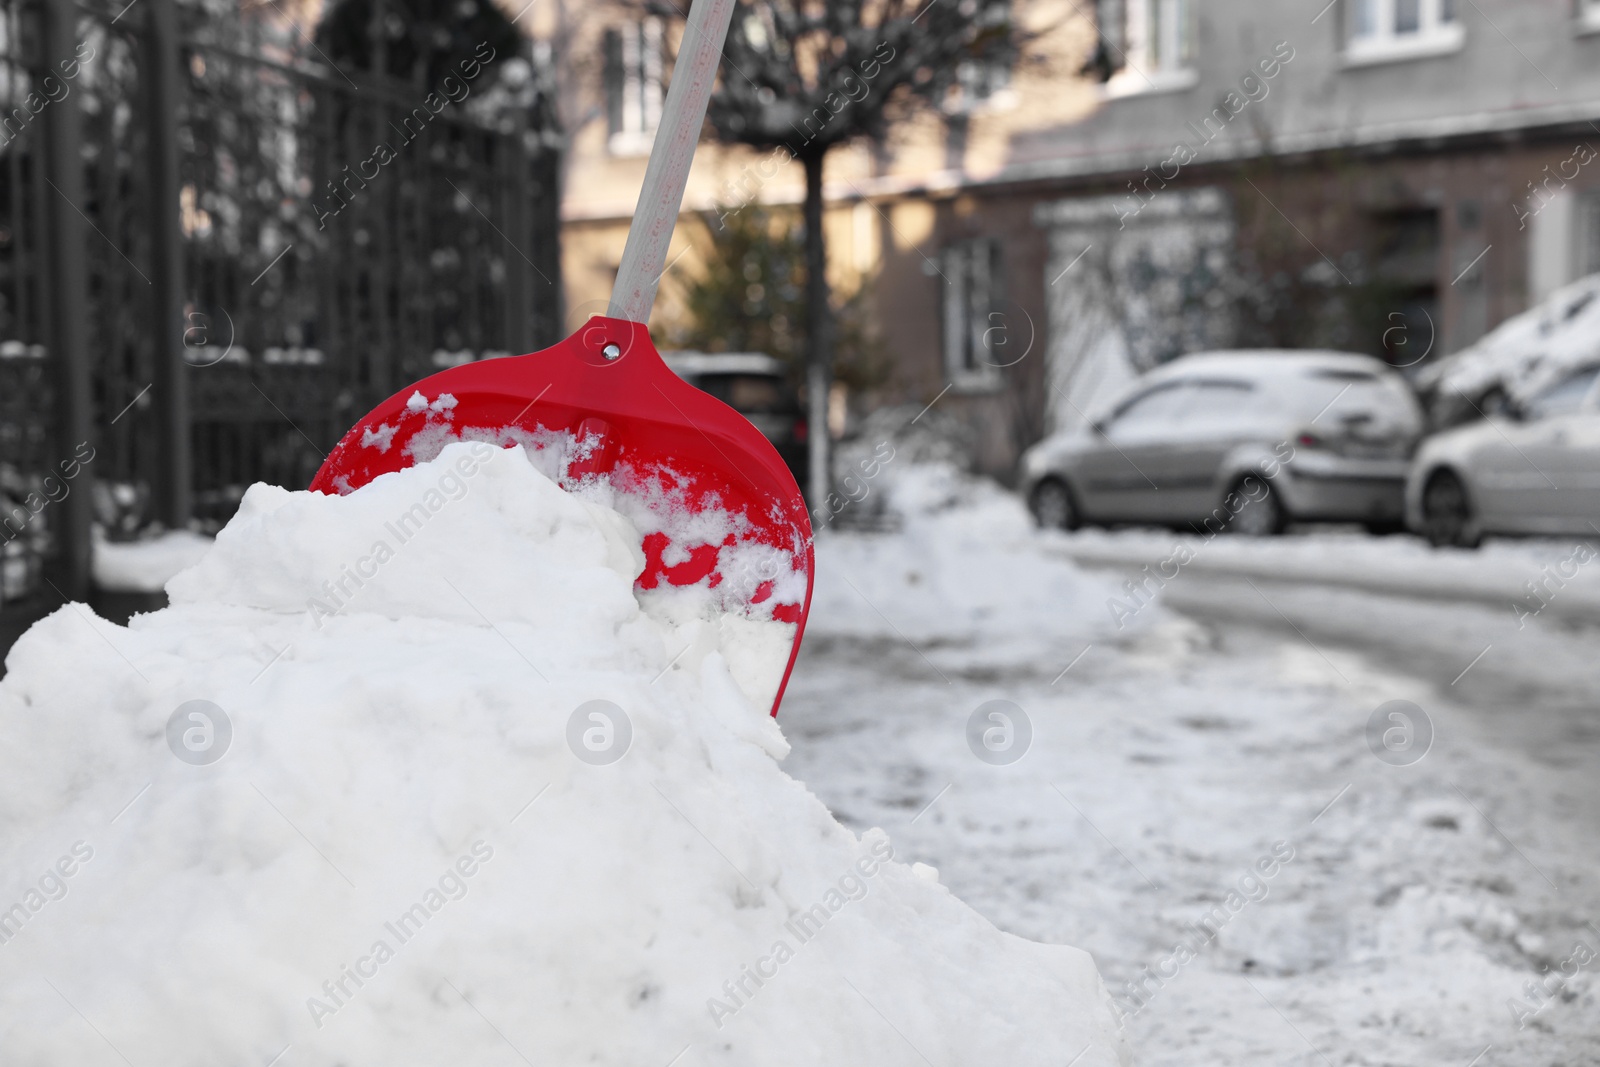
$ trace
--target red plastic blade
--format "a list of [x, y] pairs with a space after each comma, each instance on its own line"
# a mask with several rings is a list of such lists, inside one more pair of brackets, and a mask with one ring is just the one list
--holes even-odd
[[565, 488], [602, 479], [647, 511], [653, 528], [642, 539], [646, 562], [635, 587], [703, 585], [721, 598], [724, 608], [796, 625], [791, 651], [771, 711], [775, 716], [798, 652], [811, 597], [814, 560], [810, 519], [795, 481], [771, 442], [736, 411], [682, 380], [665, 365], [642, 324], [598, 316], [556, 346], [532, 354], [473, 363], [442, 371], [398, 392], [359, 421], [333, 449], [310, 488], [327, 493], [348, 493], [383, 474], [431, 459], [453, 440], [480, 440], [504, 446], [520, 443], [555, 468]]

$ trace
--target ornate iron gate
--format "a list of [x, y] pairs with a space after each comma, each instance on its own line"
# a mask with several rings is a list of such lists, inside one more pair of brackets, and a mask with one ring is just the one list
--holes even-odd
[[[293, 24], [224, 19], [166, 0], [79, 5], [63, 0], [0, 0], [0, 130], [33, 93], [45, 106], [15, 121], [17, 136], [0, 136], [0, 493], [27, 493], [73, 452], [70, 408], [88, 428], [94, 460], [81, 465], [72, 504], [114, 528], [129, 510], [169, 523], [225, 520], [253, 480], [302, 488], [345, 427], [394, 389], [445, 364], [538, 348], [559, 338], [558, 138], [546, 86], [525, 57], [487, 56], [439, 86], [404, 83], [330, 65]], [[84, 595], [88, 514], [69, 514], [69, 496], [29, 517], [29, 537], [2, 538], [13, 558], [8, 596], [24, 593], [46, 549], [62, 595]], [[78, 275], [82, 303], [63, 308], [52, 277]], [[70, 169], [49, 160], [78, 159], [77, 189], [59, 178]]]

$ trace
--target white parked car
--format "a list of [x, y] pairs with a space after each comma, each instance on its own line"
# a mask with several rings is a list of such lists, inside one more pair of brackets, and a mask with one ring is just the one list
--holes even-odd
[[1561, 288], [1534, 307], [1508, 319], [1469, 347], [1418, 368], [1415, 383], [1427, 398], [1432, 424], [1442, 428], [1473, 421], [1487, 414], [1504, 414], [1507, 407], [1521, 404], [1574, 371], [1600, 362], [1600, 272]]
[[1408, 523], [1436, 545], [1476, 546], [1485, 534], [1533, 534], [1593, 536], [1600, 533], [1600, 363], [1572, 370], [1504, 413], [1438, 434], [1424, 441], [1413, 463], [1407, 486]]
[[1323, 351], [1255, 350], [1191, 354], [1139, 377], [1104, 416], [1083, 427], [1049, 437], [1023, 454], [1021, 487], [1039, 524], [1069, 529], [1084, 524], [1152, 523], [1191, 529], [1229, 529], [1248, 534], [1277, 534], [1291, 521], [1356, 521], [1380, 530], [1398, 529], [1403, 522], [1403, 493], [1409, 458], [1422, 429], [1421, 409], [1405, 380], [1378, 360], [1362, 355]]

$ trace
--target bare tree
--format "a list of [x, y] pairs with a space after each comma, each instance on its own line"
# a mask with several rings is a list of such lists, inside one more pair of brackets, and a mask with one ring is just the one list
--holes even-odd
[[521, 41], [510, 19], [489, 0], [333, 0], [317, 28], [317, 41], [334, 62], [431, 87], [454, 69], [454, 63], [473, 56], [475, 47], [487, 41], [499, 56], [517, 55]]
[[[920, 106], [943, 105], [972, 85], [1014, 65], [1025, 37], [1012, 12], [1010, 0], [745, 0], [735, 14], [724, 52], [720, 83], [707, 115], [718, 140], [771, 151], [772, 157], [755, 170], [758, 181], [790, 161], [800, 161], [805, 172], [806, 310], [805, 326], [811, 451], [808, 490], [813, 508], [822, 504], [829, 490], [827, 407], [832, 378], [833, 335], [823, 230], [823, 178], [825, 157], [831, 148], [865, 138], [882, 144], [890, 128]], [[740, 192], [753, 199], [760, 188]]]

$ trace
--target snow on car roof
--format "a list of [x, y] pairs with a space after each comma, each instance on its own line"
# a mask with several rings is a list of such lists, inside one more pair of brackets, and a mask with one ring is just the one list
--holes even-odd
[[707, 353], [695, 351], [669, 351], [661, 354], [668, 367], [680, 376], [714, 374], [750, 374], [783, 375], [785, 366], [774, 357], [761, 353]]
[[1420, 410], [1403, 380], [1378, 359], [1363, 354], [1323, 350], [1287, 349], [1253, 349], [1198, 352], [1170, 361], [1132, 381], [1114, 400], [1095, 412], [1101, 418], [1122, 408], [1137, 396], [1167, 383], [1191, 381], [1244, 385], [1271, 398], [1254, 409], [1259, 414], [1301, 419], [1326, 410], [1343, 399], [1366, 410], [1380, 410], [1408, 424], [1420, 419]]
[[1386, 369], [1380, 360], [1363, 354], [1322, 350], [1276, 349], [1249, 349], [1200, 352], [1185, 355], [1152, 371], [1144, 377], [1148, 380], [1180, 376], [1191, 376], [1197, 372], [1221, 374], [1231, 373], [1258, 376], [1265, 374], [1298, 375], [1310, 370], [1362, 371], [1376, 373]]
[[1573, 370], [1600, 362], [1600, 272], [1567, 285], [1530, 309], [1508, 319], [1473, 344], [1421, 371], [1419, 382], [1442, 393], [1457, 393], [1474, 398], [1498, 386], [1517, 399], [1525, 398]]

